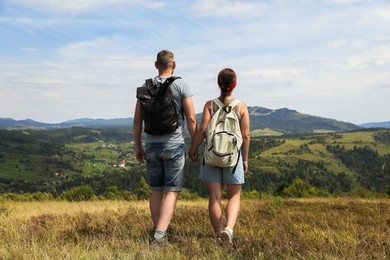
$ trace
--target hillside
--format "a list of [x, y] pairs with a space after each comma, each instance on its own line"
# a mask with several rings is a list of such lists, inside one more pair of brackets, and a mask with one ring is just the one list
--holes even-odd
[[[123, 190], [136, 190], [141, 176], [145, 175], [145, 167], [135, 161], [131, 129], [107, 129], [66, 128], [50, 130], [0, 130], [0, 192], [11, 191], [22, 192], [46, 191], [58, 194], [62, 191], [83, 184], [88, 184], [103, 193], [107, 186], [114, 185]], [[323, 194], [350, 193], [360, 186], [370, 191], [390, 194], [390, 130], [361, 130], [353, 132], [309, 134], [263, 137], [252, 137], [249, 156], [250, 170], [244, 190], [254, 190], [266, 192], [275, 195], [283, 195], [284, 189], [293, 184], [294, 180], [300, 179], [311, 185]], [[184, 182], [185, 187], [203, 196], [207, 194], [206, 186], [198, 180], [200, 162], [194, 163], [187, 161]]]
[[[353, 124], [339, 121], [332, 119], [324, 118], [300, 113], [286, 108], [274, 110], [260, 107], [249, 107], [251, 123], [251, 131], [261, 131], [267, 129], [274, 131], [276, 135], [279, 133], [302, 133], [325, 132], [337, 132], [354, 130], [362, 128]], [[16, 120], [8, 118], [0, 118], [0, 129], [48, 129], [72, 127], [103, 128], [132, 128], [133, 118], [101, 119], [94, 119], [86, 118], [71, 120], [56, 124], [50, 124], [37, 122], [33, 120]], [[200, 122], [201, 114], [197, 114], [198, 121]]]

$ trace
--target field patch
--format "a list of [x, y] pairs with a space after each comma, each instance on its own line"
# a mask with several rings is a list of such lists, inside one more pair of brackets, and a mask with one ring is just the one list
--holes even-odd
[[283, 134], [284, 133], [280, 132], [267, 128], [263, 129], [257, 129], [250, 132], [252, 133], [250, 133], [252, 137], [265, 136], [282, 136]]

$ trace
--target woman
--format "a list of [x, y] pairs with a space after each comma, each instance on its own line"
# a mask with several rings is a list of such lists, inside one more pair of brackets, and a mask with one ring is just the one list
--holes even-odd
[[[200, 179], [208, 183], [209, 201], [209, 217], [215, 233], [216, 242], [220, 244], [224, 243], [228, 243], [232, 244], [233, 230], [237, 220], [240, 204], [240, 196], [242, 185], [244, 182], [244, 175], [248, 170], [248, 155], [250, 139], [249, 126], [250, 126], [248, 109], [244, 102], [240, 102], [233, 111], [238, 114], [240, 121], [240, 128], [243, 141], [241, 148], [240, 158], [236, 167], [232, 167], [226, 168], [216, 167], [204, 164], [201, 167]], [[208, 100], [204, 106], [201, 124], [196, 134], [189, 152], [189, 156], [193, 161], [197, 161], [198, 157], [198, 148], [205, 138], [210, 120], [213, 115], [218, 108], [212, 100]], [[225, 68], [218, 73], [218, 85], [220, 89], [220, 94], [219, 99], [227, 108], [234, 99], [232, 94], [237, 82], [236, 74], [231, 68]], [[222, 204], [221, 206], [223, 184], [227, 186], [227, 196], [228, 202], [226, 208], [226, 226], [223, 230]]]

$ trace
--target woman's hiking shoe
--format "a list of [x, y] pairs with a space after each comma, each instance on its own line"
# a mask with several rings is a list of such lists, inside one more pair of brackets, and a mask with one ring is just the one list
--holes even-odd
[[160, 239], [150, 238], [149, 241], [149, 247], [152, 248], [153, 248], [165, 245], [167, 243], [167, 239], [165, 235], [164, 237]]
[[215, 240], [218, 245], [222, 245], [223, 243], [222, 239], [220, 238], [222, 237], [216, 237]]
[[233, 244], [232, 239], [232, 234], [226, 227], [225, 230], [221, 232], [220, 237], [223, 243], [224, 244], [228, 244], [232, 245]]

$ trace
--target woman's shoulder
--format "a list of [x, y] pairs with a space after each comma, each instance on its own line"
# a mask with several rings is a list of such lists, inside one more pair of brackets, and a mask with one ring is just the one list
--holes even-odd
[[240, 101], [241, 106], [243, 106], [247, 107], [246, 102], [244, 101]]
[[207, 101], [206, 100], [205, 106], [209, 106], [215, 104], [216, 99], [219, 99], [217, 98], [213, 98], [215, 99], [211, 99]]

